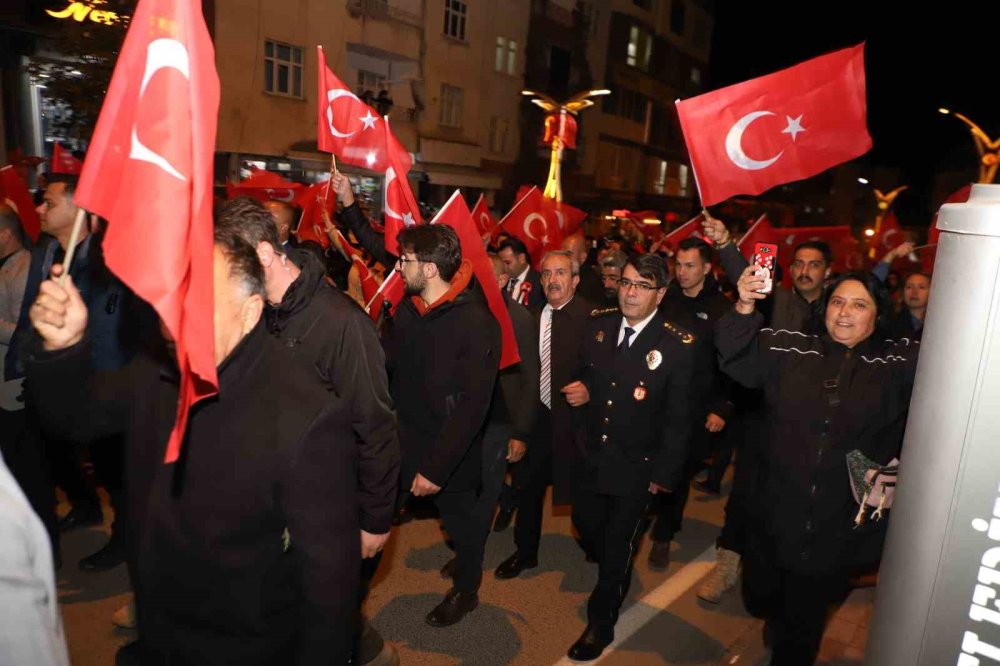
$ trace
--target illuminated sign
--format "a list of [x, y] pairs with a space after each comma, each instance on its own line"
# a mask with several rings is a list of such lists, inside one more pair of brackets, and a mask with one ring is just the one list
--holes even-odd
[[86, 2], [76, 1], [70, 2], [64, 9], [57, 11], [45, 10], [49, 16], [59, 19], [72, 19], [78, 22], [82, 22], [88, 18], [95, 23], [109, 25], [113, 25], [129, 18], [113, 11], [97, 9], [99, 5], [107, 4], [106, 0], [90, 0]]

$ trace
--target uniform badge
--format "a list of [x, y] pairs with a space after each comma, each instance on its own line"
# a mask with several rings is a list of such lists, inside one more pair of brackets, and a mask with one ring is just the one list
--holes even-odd
[[604, 340], [605, 334], [604, 336], [604, 331], [598, 331], [595, 337], [595, 338], [598, 343], [602, 343]]
[[635, 400], [640, 401], [644, 400], [647, 394], [647, 389], [641, 386], [635, 388], [633, 392], [633, 396]]
[[652, 350], [647, 354], [646, 359], [649, 370], [654, 370], [659, 367], [662, 361], [662, 354], [657, 350]]

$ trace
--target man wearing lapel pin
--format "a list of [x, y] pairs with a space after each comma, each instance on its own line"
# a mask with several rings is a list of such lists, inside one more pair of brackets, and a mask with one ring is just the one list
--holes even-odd
[[631, 578], [632, 562], [648, 505], [653, 495], [673, 491], [680, 478], [688, 450], [691, 424], [687, 395], [692, 377], [694, 336], [663, 317], [656, 309], [666, 294], [668, 278], [663, 259], [648, 253], [631, 260], [625, 267], [618, 288], [619, 307], [595, 310], [581, 348], [582, 388], [572, 401], [586, 403], [587, 436], [578, 467], [574, 470], [572, 520], [589, 555], [599, 563], [599, 580], [588, 601], [586, 630], [567, 654], [577, 662], [597, 659], [614, 638], [614, 627]]

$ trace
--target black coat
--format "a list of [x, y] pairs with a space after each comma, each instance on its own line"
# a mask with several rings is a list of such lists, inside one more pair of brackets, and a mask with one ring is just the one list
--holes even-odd
[[913, 318], [905, 307], [892, 320], [890, 324], [890, 336], [895, 340], [907, 339], [919, 341], [922, 337], [923, 325], [918, 329], [915, 327]]
[[[544, 418], [536, 420], [536, 434], [531, 445], [534, 450], [553, 451], [553, 502], [561, 504], [570, 503], [572, 470], [577, 461], [582, 440], [585, 415], [583, 406], [571, 407], [560, 390], [565, 385], [581, 379], [582, 366], [580, 352], [592, 308], [578, 293], [562, 308], [553, 312], [550, 347], [551, 351], [551, 411], [546, 432], [540, 432], [537, 424], [546, 422]], [[534, 326], [541, 336], [541, 317], [544, 307], [534, 311]], [[540, 400], [538, 408], [540, 417], [546, 416], [548, 409]]]
[[526, 287], [520, 283], [516, 285], [513, 296], [518, 297], [517, 302], [530, 310], [543, 306], [546, 301], [540, 281], [540, 273], [529, 266], [525, 282]]
[[539, 373], [538, 332], [530, 312], [523, 306], [513, 301], [505, 291], [503, 297], [510, 316], [521, 362], [500, 371], [490, 411], [490, 422], [510, 423], [512, 438], [530, 443], [537, 412], [540, 407], [539, 396]]
[[430, 310], [416, 304], [417, 297], [405, 298], [397, 309], [392, 330], [385, 340], [391, 392], [397, 406], [402, 462], [400, 480], [402, 489], [408, 490], [417, 472], [446, 491], [476, 490], [481, 478], [481, 440], [498, 372], [501, 347], [500, 329], [472, 272], [472, 266], [466, 259], [452, 281], [452, 291]]
[[580, 280], [576, 291], [577, 295], [581, 297], [589, 303], [594, 304], [601, 303], [606, 295], [598, 267], [587, 265], [580, 266], [579, 276]]
[[583, 341], [581, 355], [584, 362], [583, 378], [591, 397], [586, 408], [586, 443], [574, 481], [592, 492], [622, 496], [646, 492], [651, 481], [670, 489], [677, 488], [688, 453], [692, 422], [689, 405], [689, 394], [694, 362], [694, 336], [656, 314], [635, 338], [624, 357], [617, 349], [622, 314], [616, 308], [597, 311]]
[[702, 430], [707, 414], [713, 413], [729, 421], [733, 405], [730, 399], [727, 379], [719, 369], [715, 349], [714, 332], [717, 321], [732, 309], [732, 303], [720, 292], [715, 278], [709, 273], [699, 294], [693, 297], [686, 296], [677, 282], [672, 282], [659, 308], [666, 319], [693, 333], [695, 340], [694, 347], [695, 367], [692, 378], [691, 393], [692, 417], [701, 422]]
[[[827, 337], [780, 330], [760, 329], [763, 319], [759, 313], [742, 315], [732, 312], [720, 320], [716, 335], [723, 370], [745, 386], [765, 388], [767, 415], [760, 493], [753, 509], [773, 551], [768, 554], [783, 568], [806, 572], [824, 572], [872, 564], [879, 556], [886, 523], [869, 520], [856, 530], [853, 521], [858, 509], [851, 492], [846, 455], [855, 449], [882, 466], [899, 456], [920, 344], [881, 342], [869, 338], [851, 350]], [[839, 406], [831, 407], [830, 391], [824, 384], [836, 380]]]
[[372, 533], [388, 533], [397, 489], [400, 457], [394, 408], [389, 392], [385, 366], [385, 355], [371, 319], [350, 299], [326, 283], [324, 269], [318, 258], [308, 251], [292, 250], [290, 259], [302, 272], [290, 286], [279, 305], [266, 308], [266, 319], [270, 333], [278, 339], [303, 369], [315, 373], [328, 393], [344, 400], [351, 407], [352, 423], [358, 439], [360, 519], [361, 528]]
[[126, 487], [131, 575], [143, 643], [169, 664], [285, 665], [346, 663], [351, 643], [351, 620], [357, 607], [360, 559], [357, 510], [357, 453], [344, 405], [322, 393], [315, 376], [287, 362], [287, 352], [265, 332], [263, 321], [244, 338], [219, 368], [220, 393], [193, 406], [179, 462], [164, 465], [165, 442], [173, 425], [178, 393], [176, 372], [142, 354], [118, 373], [92, 374], [86, 342], [56, 353], [41, 353], [38, 343], [28, 360], [29, 398], [35, 401], [43, 421], [56, 435], [91, 438], [124, 431], [126, 436]]

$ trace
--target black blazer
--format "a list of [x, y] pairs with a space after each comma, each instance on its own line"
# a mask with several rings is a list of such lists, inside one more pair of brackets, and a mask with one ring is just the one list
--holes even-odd
[[515, 301], [531, 310], [545, 306], [546, 301], [540, 281], [540, 274], [532, 268], [529, 267], [524, 285], [517, 284], [512, 295]]

